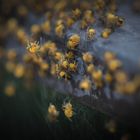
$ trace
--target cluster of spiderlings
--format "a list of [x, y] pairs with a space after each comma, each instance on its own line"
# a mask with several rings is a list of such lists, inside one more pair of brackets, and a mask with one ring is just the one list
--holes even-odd
[[[115, 0], [43, 0], [39, 1], [29, 0], [24, 0], [24, 4], [18, 0], [14, 0], [15, 5], [11, 4], [14, 1], [4, 0], [6, 4], [3, 7], [3, 2], [1, 3], [2, 9], [1, 7], [0, 28], [0, 88], [7, 98], [20, 97], [16, 94], [26, 94], [26, 91], [32, 91], [36, 94], [36, 87], [34, 85], [40, 86], [40, 80], [41, 82], [41, 88], [47, 87], [50, 79], [51, 89], [58, 90], [64, 87], [66, 84], [72, 88], [72, 94], [80, 100], [82, 97], [84, 104], [91, 102], [91, 108], [94, 103], [96, 109], [102, 110], [102, 104], [103, 102], [103, 112], [105, 108], [110, 109], [108, 105], [104, 106], [111, 100], [103, 100], [107, 98], [110, 99], [113, 97], [125, 97], [121, 100], [130, 95], [140, 92], [140, 74], [136, 73], [129, 73], [123, 66], [123, 61], [115, 53], [108, 51], [97, 57], [96, 52], [93, 51], [94, 43], [96, 45], [97, 40], [106, 42], [117, 29], [124, 25], [124, 18], [116, 14], [118, 8]], [[61, 105], [61, 109], [56, 105], [55, 98], [49, 105], [47, 110], [42, 104], [42, 110], [45, 110], [45, 114], [50, 122], [57, 122], [61, 118], [61, 114], [65, 116], [67, 120], [71, 121], [75, 119], [75, 108], [70, 101], [65, 102]], [[105, 124], [105, 129], [112, 134], [117, 133], [118, 129], [117, 123], [112, 119]], [[133, 10], [140, 11], [140, 4], [139, 0], [134, 0]], [[51, 80], [59, 82], [62, 87], [57, 87], [57, 84], [51, 84]], [[18, 81], [22, 81], [23, 87], [23, 92], [18, 86]], [[129, 135], [125, 134], [121, 139], [129, 139]], [[90, 94], [93, 98], [89, 101], [86, 97]], [[127, 98], [135, 99], [139, 96], [134, 95]], [[111, 107], [115, 113], [115, 110], [113, 106], [116, 102], [112, 102]], [[69, 94], [70, 89], [64, 88], [65, 92]], [[10, 76], [14, 76], [17, 80], [10, 80]], [[43, 90], [43, 95], [49, 94]], [[14, 13], [14, 15], [7, 15], [7, 13]], [[46, 104], [46, 97], [42, 102]], [[108, 98], [107, 94], [112, 94]], [[101, 103], [96, 105], [96, 101]], [[110, 44], [101, 44], [105, 46]], [[6, 79], [4, 76], [6, 70]], [[98, 27], [101, 29], [98, 31]], [[110, 45], [110, 50], [112, 49]]]
[[[56, 1], [48, 0], [45, 4], [30, 2], [30, 5], [27, 1], [27, 6], [34, 8], [36, 13], [41, 15], [43, 19], [26, 27], [29, 16], [29, 9], [24, 5], [17, 6], [16, 10], [17, 12], [17, 18], [10, 18], [0, 29], [4, 34], [0, 36], [0, 41], [5, 42], [7, 37], [14, 36], [19, 47], [11, 49], [11, 46], [6, 48], [6, 52], [4, 47], [0, 47], [0, 58], [4, 59], [5, 70], [13, 74], [17, 78], [23, 79], [26, 87], [31, 89], [31, 84], [36, 77], [47, 78], [52, 76], [59, 79], [64, 79], [63, 83], [68, 80], [71, 84], [73, 89], [77, 88], [77, 89], [85, 92], [96, 93], [96, 92], [100, 93], [105, 87], [109, 87], [110, 91], [128, 95], [135, 93], [140, 89], [140, 75], [129, 76], [129, 74], [123, 70], [123, 63], [118, 59], [116, 55], [110, 52], [105, 52], [103, 61], [98, 60], [92, 51], [88, 51], [90, 46], [88, 43], [96, 41], [97, 37], [96, 26], [100, 22], [103, 28], [99, 33], [103, 39], [109, 39], [109, 36], [124, 24], [124, 18], [117, 15], [117, 5], [115, 0], [94, 0], [96, 1], [89, 0], [85, 1], [65, 0]], [[12, 82], [5, 85], [4, 91], [7, 96], [12, 96], [16, 91], [16, 87]], [[55, 120], [59, 114], [55, 107], [51, 105], [48, 111], [51, 115], [48, 116]], [[66, 103], [63, 107], [64, 113], [70, 119], [73, 113], [72, 108], [68, 109]], [[86, 34], [86, 42], [83, 38], [81, 32]], [[44, 42], [38, 42], [39, 38], [43, 38]], [[19, 22], [20, 17], [23, 24]], [[12, 5], [6, 8], [12, 8]], [[3, 23], [6, 20], [1, 19]], [[47, 12], [46, 9], [50, 9]], [[72, 91], [76, 93], [76, 90]]]
[[106, 52], [104, 56], [104, 58], [106, 62], [106, 67], [108, 70], [105, 75], [105, 81], [109, 83], [109, 84], [114, 83], [111, 85], [113, 85], [112, 87], [115, 91], [119, 93], [130, 94], [136, 93], [137, 90], [138, 92], [140, 80], [138, 79], [140, 78], [139, 75], [132, 76], [134, 77], [130, 79], [129, 75], [122, 69], [122, 65], [123, 65], [121, 61], [116, 58], [115, 54], [114, 54], [110, 52]]
[[[58, 115], [59, 117], [59, 112], [56, 107], [55, 105], [51, 104], [50, 104], [48, 108], [48, 117], [49, 121], [53, 122], [57, 121]], [[69, 102], [63, 104], [62, 107], [63, 112], [64, 110], [64, 115], [71, 121], [72, 118], [74, 114], [73, 107], [71, 103], [70, 104], [70, 100]]]

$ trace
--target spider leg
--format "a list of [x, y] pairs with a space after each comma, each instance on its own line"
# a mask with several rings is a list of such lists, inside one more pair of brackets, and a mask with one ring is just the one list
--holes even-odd
[[34, 42], [38, 45], [41, 43], [38, 41]]
[[41, 46], [41, 45], [38, 45], [40, 50]]
[[34, 41], [34, 44], [37, 44], [37, 41]]
[[28, 42], [31, 47], [31, 42], [29, 40]]
[[40, 56], [40, 53], [38, 52], [37, 51], [36, 55], [39, 59]]
[[29, 49], [30, 47], [30, 45], [28, 43], [26, 48]]

